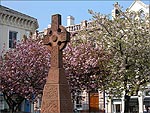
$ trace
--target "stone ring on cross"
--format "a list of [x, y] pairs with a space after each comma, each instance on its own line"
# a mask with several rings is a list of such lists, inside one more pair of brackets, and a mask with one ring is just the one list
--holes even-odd
[[52, 21], [51, 28], [48, 28], [46, 32], [46, 35], [44, 36], [43, 43], [46, 45], [48, 45], [48, 48], [51, 50], [52, 47], [58, 46], [59, 48], [59, 50], [63, 50], [66, 46], [67, 42], [71, 41], [70, 40], [70, 33], [68, 32], [67, 31], [61, 24], [61, 17], [58, 13], [57, 15], [53, 15], [52, 17]]

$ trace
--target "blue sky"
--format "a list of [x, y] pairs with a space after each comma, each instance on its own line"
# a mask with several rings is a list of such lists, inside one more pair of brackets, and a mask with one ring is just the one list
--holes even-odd
[[[2, 5], [20, 12], [26, 14], [35, 18], [37, 18], [39, 25], [39, 31], [41, 31], [48, 26], [49, 23], [51, 23], [51, 15], [56, 14], [61, 14], [62, 16], [62, 25], [66, 26], [67, 20], [67, 16], [70, 15], [74, 16], [75, 18], [75, 24], [79, 24], [82, 20], [88, 20], [93, 17], [88, 13], [88, 9], [91, 9], [95, 11], [95, 12], [99, 12], [103, 14], [111, 14], [112, 8], [113, 10], [113, 4], [118, 1], [116, 0], [108, 0], [104, 1], [98, 0], [78, 1], [80, 0], [74, 1], [70, 1], [64, 0], [66, 1], [57, 0], [47, 1], [49, 0], [43, 1], [34, 1], [25, 0], [27, 1], [21, 0], [15, 0], [17, 1], [11, 0], [3, 0], [1, 1], [1, 5]], [[119, 4], [123, 7], [123, 11], [124, 10], [132, 4], [134, 0], [118, 0]], [[148, 4], [150, 3], [146, 0], [142, 2]]]

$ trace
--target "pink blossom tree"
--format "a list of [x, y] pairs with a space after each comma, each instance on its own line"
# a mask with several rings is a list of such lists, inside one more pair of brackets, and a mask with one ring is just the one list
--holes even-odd
[[50, 66], [50, 54], [46, 48], [40, 43], [40, 40], [27, 39], [18, 43], [15, 49], [10, 49], [4, 54], [3, 55], [0, 60], [0, 67], [1, 65], [0, 72], [0, 76], [1, 80], [0, 89], [4, 96], [4, 98], [6, 101], [9, 107], [11, 113], [15, 112], [17, 110], [24, 99], [28, 99], [32, 101], [36, 99], [40, 93], [41, 94], [42, 94], [43, 88], [46, 81], [46, 76], [48, 75], [48, 71]]
[[[105, 50], [102, 46], [95, 45], [94, 41], [92, 41], [86, 36], [81, 32], [82, 33], [78, 33], [75, 37], [72, 37], [71, 41], [68, 45], [64, 51], [64, 60], [63, 58], [64, 63], [64, 67], [66, 71], [66, 75], [68, 79], [70, 86], [73, 98], [75, 98], [75, 93], [80, 92], [81, 92], [84, 90], [88, 92], [92, 90], [95, 90], [100, 89], [102, 92], [105, 88], [104, 89], [106, 83], [107, 84], [109, 78], [107, 76], [109, 72], [106, 67], [111, 57], [111, 54], [106, 51]], [[93, 38], [90, 39], [94, 39], [94, 36]]]
[[[46, 79], [50, 65], [50, 52], [42, 45], [41, 40], [25, 39], [27, 40], [22, 41], [18, 44], [17, 45], [15, 49], [11, 49], [6, 52], [1, 58], [0, 63], [1, 64], [0, 73], [1, 81], [0, 88], [8, 105], [11, 112], [17, 111], [18, 108], [24, 99], [28, 99], [32, 101], [33, 101], [37, 98], [39, 94], [42, 94], [43, 88], [46, 81]], [[89, 41], [82, 39], [82, 35], [77, 35], [81, 37], [80, 42], [76, 40], [72, 40], [68, 45], [64, 51], [64, 55], [63, 59], [64, 63], [64, 66], [72, 94], [74, 95], [75, 92], [82, 91], [85, 89], [89, 91], [92, 89], [98, 89], [104, 83], [104, 79], [106, 79], [107, 73], [108, 71], [105, 70], [105, 66], [110, 58], [110, 55], [103, 50], [102, 48], [94, 46], [94, 42], [93, 44], [92, 41]]]

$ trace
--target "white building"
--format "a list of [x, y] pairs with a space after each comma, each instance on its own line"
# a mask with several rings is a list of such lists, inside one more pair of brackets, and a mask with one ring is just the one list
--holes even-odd
[[138, 12], [139, 11], [143, 12], [146, 16], [150, 16], [149, 13], [150, 15], [150, 4], [148, 5], [144, 4], [141, 0], [135, 0], [128, 9], [129, 11], [133, 11]]
[[[6, 50], [10, 48], [15, 48], [16, 42], [17, 41], [21, 40], [25, 35], [28, 36], [31, 34], [35, 33], [36, 29], [38, 28], [38, 24], [37, 19], [34, 18], [27, 15], [21, 13], [12, 9], [5, 7], [1, 5], [0, 6], [0, 56], [3, 49], [5, 49]], [[9, 108], [4, 100], [3, 96], [0, 92], [0, 111], [2, 110], [6, 110]], [[33, 109], [29, 105], [31, 104], [27, 101], [24, 101], [24, 102], [21, 109], [24, 111], [26, 110], [24, 109], [31, 109], [29, 110]], [[3, 47], [4, 46], [6, 47]]]
[[4, 44], [6, 45], [5, 49], [14, 48], [15, 46], [15, 42], [22, 39], [24, 35], [29, 36], [31, 32], [33, 34], [38, 27], [38, 24], [37, 19], [34, 18], [27, 15], [23, 14], [19, 12], [8, 8], [1, 5], [0, 6], [0, 51], [2, 51], [3, 45]]

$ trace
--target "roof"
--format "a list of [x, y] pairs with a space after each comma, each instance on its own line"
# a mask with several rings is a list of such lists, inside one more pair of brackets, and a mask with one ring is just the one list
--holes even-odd
[[0, 15], [1, 13], [4, 14], [15, 16], [17, 15], [17, 17], [18, 17], [29, 20], [34, 21], [36, 23], [37, 29], [39, 27], [37, 19], [28, 15], [22, 13], [18, 11], [16, 11], [7, 7], [0, 5]]
[[140, 0], [134, 0], [134, 1], [130, 6], [128, 9], [130, 10], [133, 6], [137, 3], [146, 8], [149, 6], [145, 4]]
[[35, 18], [30, 16], [19, 12], [4, 6], [0, 5], [1, 12], [2, 11], [6, 11], [13, 14], [16, 14], [20, 16], [24, 16], [32, 19], [37, 19]]

